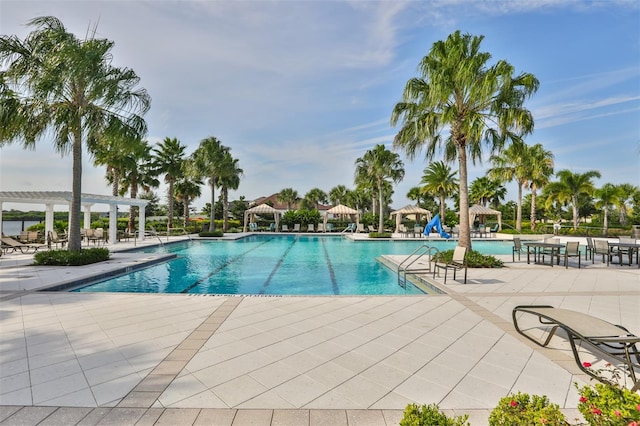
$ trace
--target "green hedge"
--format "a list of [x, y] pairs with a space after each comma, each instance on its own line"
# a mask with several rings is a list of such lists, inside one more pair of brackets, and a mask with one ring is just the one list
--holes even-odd
[[109, 250], [106, 248], [97, 248], [90, 248], [82, 249], [79, 251], [70, 251], [65, 249], [57, 250], [50, 250], [36, 253], [34, 256], [34, 265], [41, 265], [68, 266], [80, 266], [108, 260], [110, 256]]

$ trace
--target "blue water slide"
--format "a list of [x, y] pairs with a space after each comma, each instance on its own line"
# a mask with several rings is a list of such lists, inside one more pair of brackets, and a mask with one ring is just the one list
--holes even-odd
[[430, 222], [428, 222], [424, 229], [424, 234], [427, 238], [428, 237], [432, 229], [435, 227], [440, 236], [447, 239], [451, 238], [451, 235], [447, 233], [443, 230], [439, 215], [440, 214], [436, 214], [432, 219]]

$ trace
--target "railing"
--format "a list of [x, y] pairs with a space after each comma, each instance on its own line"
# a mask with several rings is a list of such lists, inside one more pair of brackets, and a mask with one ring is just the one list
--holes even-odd
[[[438, 254], [439, 250], [426, 244], [423, 244], [417, 248], [404, 260], [398, 265], [397, 276], [399, 286], [406, 289], [406, 282], [407, 274], [416, 274], [420, 272], [431, 272], [431, 257], [434, 252]], [[424, 256], [428, 256], [428, 268], [418, 269], [414, 269], [408, 270], [411, 266]]]

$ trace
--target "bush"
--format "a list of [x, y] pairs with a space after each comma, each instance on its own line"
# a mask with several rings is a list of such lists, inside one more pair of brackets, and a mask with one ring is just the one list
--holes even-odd
[[625, 426], [640, 422], [640, 395], [627, 389], [610, 384], [598, 383], [593, 386], [587, 385], [581, 388], [576, 385], [581, 396], [577, 407], [589, 425], [595, 426], [616, 425]]
[[505, 425], [514, 426], [547, 425], [549, 426], [560, 425], [564, 426], [568, 424], [558, 405], [550, 403], [547, 397], [535, 395], [531, 396], [525, 393], [518, 392], [516, 395], [507, 396], [501, 399], [498, 404], [491, 412], [489, 418], [489, 426]]
[[[503, 268], [503, 262], [490, 255], [484, 255], [476, 251], [471, 251], [466, 253], [466, 259], [468, 267], [473, 268]], [[434, 260], [438, 262], [452, 262], [454, 250], [448, 250], [437, 253], [434, 257]]]
[[208, 231], [204, 231], [199, 233], [199, 236], [202, 237], [221, 237], [223, 236], [223, 232], [221, 230], [219, 231], [211, 231], [213, 232]]
[[410, 404], [405, 408], [403, 417], [400, 422], [400, 426], [466, 426], [470, 425], [467, 421], [469, 415], [459, 416], [455, 416], [454, 418], [450, 418], [440, 411], [439, 407], [435, 404], [425, 405], [419, 407], [415, 404]]
[[86, 265], [108, 260], [110, 256], [109, 250], [106, 248], [97, 248], [90, 248], [82, 249], [79, 251], [69, 251], [64, 249], [58, 250], [51, 250], [43, 252], [39, 252], [34, 255], [34, 265], [41, 265], [68, 266], [77, 266]]
[[391, 238], [391, 233], [385, 232], [380, 233], [378, 232], [372, 232], [368, 234], [370, 238]]

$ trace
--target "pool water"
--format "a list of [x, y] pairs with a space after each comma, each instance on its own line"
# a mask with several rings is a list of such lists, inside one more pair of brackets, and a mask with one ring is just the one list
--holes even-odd
[[[75, 290], [81, 292], [132, 292], [155, 293], [285, 295], [377, 295], [422, 294], [421, 290], [409, 284], [405, 287], [398, 285], [397, 274], [375, 259], [384, 254], [409, 254], [425, 242], [406, 240], [354, 241], [336, 236], [280, 235], [257, 235], [233, 241], [207, 240], [196, 240], [141, 250], [146, 252], [167, 251], [177, 255], [176, 259]], [[496, 242], [474, 242], [474, 249], [487, 254], [511, 254], [511, 244]], [[440, 250], [452, 249], [457, 245], [457, 241], [428, 242]]]

